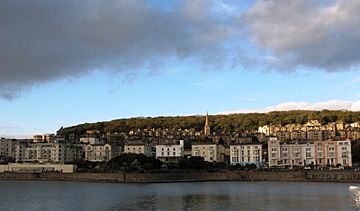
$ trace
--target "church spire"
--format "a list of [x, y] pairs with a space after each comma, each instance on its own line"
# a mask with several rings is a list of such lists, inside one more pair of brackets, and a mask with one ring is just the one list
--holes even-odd
[[208, 113], [207, 111], [206, 116], [204, 130], [204, 134], [206, 135], [210, 135], [210, 128], [208, 120]]

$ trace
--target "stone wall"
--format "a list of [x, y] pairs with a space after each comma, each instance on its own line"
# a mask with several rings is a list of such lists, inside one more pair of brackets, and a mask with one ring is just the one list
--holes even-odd
[[39, 180], [62, 181], [72, 181], [95, 182], [121, 182], [137, 183], [160, 182], [178, 182], [201, 181], [298, 181], [321, 182], [360, 182], [360, 172], [349, 172], [341, 171], [337, 172], [327, 171], [299, 171], [277, 172], [245, 172], [235, 171], [213, 172], [204, 172], [188, 171], [190, 172], [170, 173], [75, 173], [71, 174], [59, 173], [16, 173], [10, 172], [4, 173], [0, 173], [0, 180]]

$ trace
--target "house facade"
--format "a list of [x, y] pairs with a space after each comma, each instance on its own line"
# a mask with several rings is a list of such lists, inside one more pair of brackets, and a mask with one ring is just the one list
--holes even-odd
[[177, 163], [180, 159], [184, 157], [184, 140], [178, 140], [180, 141], [176, 141], [176, 143], [172, 143], [160, 144], [156, 145], [156, 158], [166, 163]]
[[225, 160], [225, 147], [219, 144], [211, 143], [193, 143], [191, 147], [192, 147], [192, 156], [194, 156], [203, 157], [205, 161], [210, 162], [224, 162]]
[[269, 167], [284, 166], [303, 166], [312, 165], [321, 167], [332, 166], [345, 166], [352, 167], [351, 146], [351, 140], [338, 140], [316, 141], [303, 141], [295, 142], [281, 143], [279, 139], [275, 138], [271, 138], [268, 143], [268, 155]]
[[250, 164], [254, 164], [258, 167], [262, 165], [263, 164], [262, 159], [262, 147], [261, 143], [257, 143], [253, 142], [255, 143], [245, 143], [231, 144], [230, 147], [230, 164], [233, 165], [239, 164], [242, 165]]
[[104, 162], [109, 160], [121, 154], [121, 146], [113, 146], [109, 144], [87, 144], [85, 147], [85, 160], [95, 162]]

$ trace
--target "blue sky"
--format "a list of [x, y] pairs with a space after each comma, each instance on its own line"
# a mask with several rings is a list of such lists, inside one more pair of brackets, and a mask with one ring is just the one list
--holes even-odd
[[[159, 1], [150, 1], [150, 8], [139, 6], [142, 1], [126, 4], [116, 5], [115, 10], [107, 11], [108, 7], [89, 0], [86, 9], [95, 7], [98, 11], [106, 10], [110, 17], [95, 16], [100, 20], [90, 19], [89, 25], [99, 20], [102, 25], [93, 25], [91, 35], [84, 35], [82, 31], [73, 31], [72, 24], [60, 17], [51, 21], [62, 24], [60, 28], [53, 28], [35, 19], [33, 24], [44, 24], [45, 28], [25, 29], [44, 38], [40, 41], [33, 37], [21, 35], [11, 26], [0, 45], [13, 52], [0, 57], [5, 63], [0, 69], [0, 106], [0, 136], [28, 136], [39, 133], [53, 133], [62, 126], [68, 126], [86, 122], [91, 122], [139, 116], [168, 116], [202, 114], [207, 111], [211, 114], [241, 112], [265, 112], [273, 110], [312, 109], [339, 109], [360, 110], [360, 78], [358, 70], [359, 58], [352, 55], [357, 53], [356, 46], [359, 42], [352, 45], [348, 43], [350, 38], [344, 35], [351, 33], [357, 34], [356, 22], [350, 19], [352, 10], [344, 6], [343, 0], [329, 5], [293, 2], [286, 7], [270, 1], [248, 1], [239, 7], [239, 1], [200, 1], [195, 5], [189, 1], [159, 6]], [[134, 9], [135, 16], [128, 15], [133, 19], [146, 13], [146, 18], [160, 24], [152, 23], [150, 29], [142, 22], [118, 23], [129, 16], [112, 17], [110, 13], [124, 8], [129, 10]], [[23, 10], [40, 13], [45, 8], [23, 8], [15, 3], [0, 2], [9, 10]], [[293, 12], [310, 7], [310, 13], [304, 18]], [[127, 26], [135, 30], [128, 36], [122, 37]], [[11, 44], [22, 38], [26, 47]], [[324, 29], [323, 23], [333, 16], [333, 22], [324, 24], [332, 27]], [[0, 26], [10, 26], [12, 22], [0, 21]], [[70, 14], [74, 21], [87, 19]], [[21, 17], [17, 17], [17, 25], [25, 24]], [[338, 18], [339, 11], [350, 15]], [[76, 10], [83, 10], [83, 5], [75, 5]], [[105, 23], [111, 23], [119, 27], [107, 27]], [[304, 29], [303, 25], [308, 25], [315, 22], [312, 27]], [[38, 49], [34, 49], [32, 41], [37, 43]], [[63, 5], [44, 5], [52, 8]], [[161, 17], [166, 17], [168, 22], [162, 22]], [[108, 33], [95, 31], [109, 29]], [[293, 28], [298, 26], [298, 30], [294, 35]], [[342, 24], [341, 28], [335, 30], [337, 24]], [[314, 29], [321, 35], [314, 36]], [[172, 21], [178, 25], [173, 29]], [[165, 11], [162, 15], [158, 16], [159, 11]], [[344, 47], [349, 55], [344, 55]], [[278, 11], [275, 15], [270, 11]], [[58, 36], [51, 31], [56, 30]], [[82, 36], [76, 37], [77, 32]], [[161, 32], [154, 32], [155, 28]]]

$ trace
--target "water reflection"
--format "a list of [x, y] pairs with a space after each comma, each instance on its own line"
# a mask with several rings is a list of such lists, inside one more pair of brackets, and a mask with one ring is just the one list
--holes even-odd
[[357, 210], [355, 203], [359, 203], [360, 196], [355, 199], [348, 190], [349, 184], [339, 183], [294, 183], [272, 182], [214, 182], [192, 183], [146, 184], [117, 184], [95, 183], [61, 182], [34, 182], [0, 181], [0, 192], [1, 210]]
[[356, 186], [350, 186], [349, 189], [352, 193], [353, 195], [353, 200], [358, 209], [360, 209], [360, 187]]

